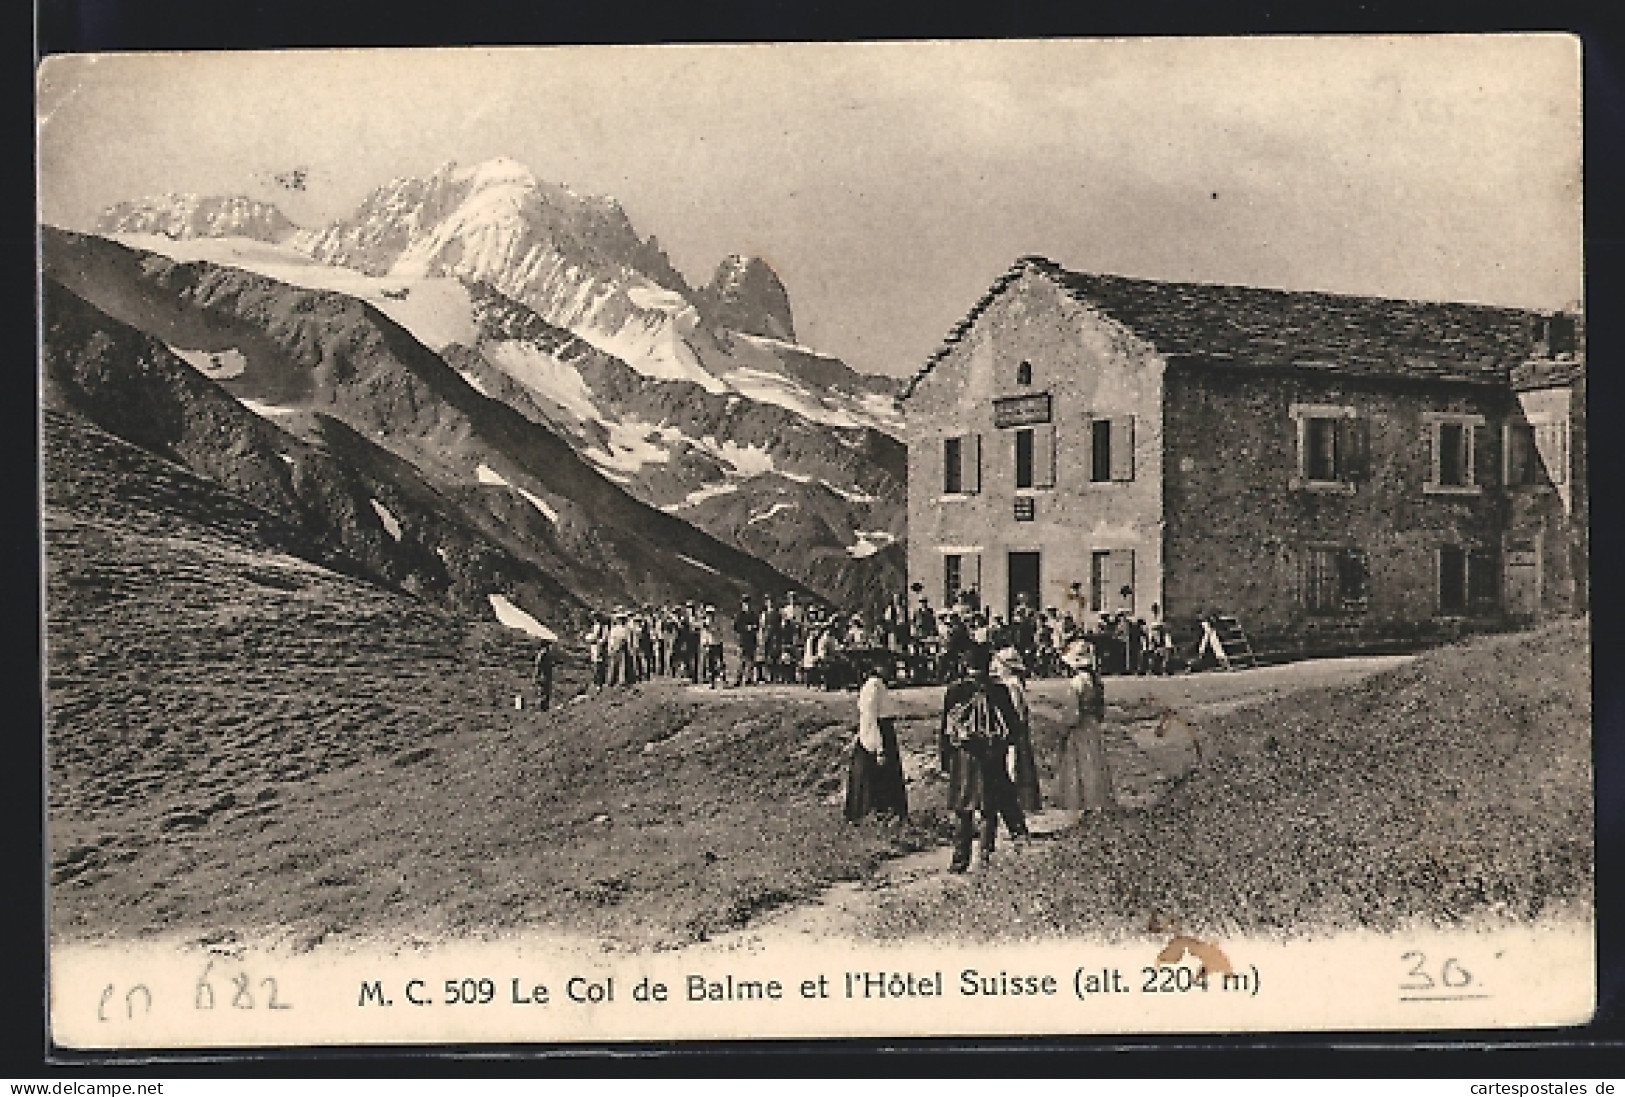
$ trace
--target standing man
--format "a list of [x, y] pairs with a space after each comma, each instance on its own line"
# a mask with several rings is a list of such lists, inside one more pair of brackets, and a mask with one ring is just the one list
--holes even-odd
[[702, 620], [699, 629], [699, 645], [702, 654], [704, 678], [712, 689], [718, 688], [719, 681], [726, 685], [722, 635], [715, 607], [707, 605], [704, 609]]
[[634, 684], [635, 673], [632, 655], [632, 638], [627, 616], [624, 611], [618, 611], [614, 614], [607, 638], [609, 665], [608, 686], [613, 687], [629, 687]]
[[994, 849], [1000, 811], [1012, 810], [1019, 817], [1020, 813], [1005, 759], [1010, 749], [1011, 732], [1019, 719], [1006, 686], [990, 678], [991, 649], [979, 643], [968, 652], [969, 676], [947, 687], [939, 736], [940, 765], [948, 778], [947, 808], [957, 816], [953, 856], [948, 871], [962, 874], [970, 868], [973, 841], [978, 831], [976, 816], [980, 812], [978, 864], [987, 866]]
[[533, 665], [533, 680], [537, 697], [538, 708], [544, 712], [550, 710], [553, 688], [554, 671], [556, 663], [556, 653], [553, 639], [542, 638]]
[[735, 683], [736, 688], [744, 684], [748, 673], [754, 683], [760, 681], [758, 673], [760, 666], [757, 658], [758, 638], [760, 619], [752, 608], [750, 598], [746, 595], [741, 602], [741, 607], [733, 620], [733, 628], [739, 649], [738, 667]]

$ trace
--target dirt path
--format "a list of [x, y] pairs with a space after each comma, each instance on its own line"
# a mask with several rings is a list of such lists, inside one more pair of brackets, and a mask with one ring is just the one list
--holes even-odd
[[[1156, 803], [1168, 788], [1201, 762], [1200, 726], [1203, 718], [1271, 702], [1291, 692], [1351, 684], [1414, 659], [1413, 655], [1327, 659], [1238, 671], [1157, 678], [1108, 678], [1107, 746], [1118, 810], [1134, 810]], [[884, 897], [901, 894], [939, 895], [944, 902], [979, 885], [975, 871], [959, 877], [946, 871], [951, 851], [940, 847], [886, 860], [868, 879], [836, 883], [813, 900], [765, 913], [743, 928], [710, 941], [707, 948], [752, 950], [771, 942], [857, 937]], [[1041, 811], [1028, 816], [1032, 840], [1017, 843], [1001, 833], [996, 858], [1046, 858], [1058, 835], [1072, 826], [1091, 825], [1068, 811]], [[1071, 701], [1063, 680], [1041, 680], [1028, 686], [1036, 735], [1068, 718]], [[904, 743], [903, 759], [912, 805], [941, 798], [935, 759], [916, 745]], [[896, 690], [891, 694], [898, 715], [923, 719], [940, 711], [941, 687]]]

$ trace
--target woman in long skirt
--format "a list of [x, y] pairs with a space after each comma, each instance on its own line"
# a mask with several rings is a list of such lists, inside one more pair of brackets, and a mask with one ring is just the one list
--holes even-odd
[[906, 789], [894, 719], [884, 713], [888, 695], [879, 668], [871, 668], [859, 695], [859, 729], [853, 748], [846, 793], [845, 818], [856, 821], [870, 814], [892, 815], [905, 820], [908, 813]]
[[1078, 638], [1068, 645], [1062, 657], [1073, 672], [1068, 684], [1076, 706], [1075, 723], [1062, 731], [1058, 748], [1055, 783], [1050, 792], [1056, 807], [1075, 812], [1107, 810], [1114, 805], [1102, 733], [1105, 705], [1104, 685], [1097, 666], [1092, 646], [1086, 639]]

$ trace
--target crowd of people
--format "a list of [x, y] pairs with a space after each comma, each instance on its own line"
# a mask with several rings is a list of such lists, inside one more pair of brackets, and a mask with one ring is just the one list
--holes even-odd
[[964, 591], [940, 611], [916, 586], [914, 606], [901, 594], [891, 598], [877, 615], [843, 610], [788, 593], [780, 597], [744, 598], [731, 612], [698, 602], [621, 609], [597, 615], [584, 636], [594, 689], [625, 687], [659, 677], [677, 678], [714, 688], [793, 683], [832, 690], [858, 687], [870, 665], [879, 665], [888, 682], [910, 684], [945, 683], [961, 676], [967, 655], [975, 645], [1014, 649], [1031, 675], [1056, 678], [1070, 673], [1061, 655], [1077, 638], [1087, 639], [1104, 674], [1166, 674], [1178, 669], [1174, 637], [1154, 605], [1150, 621], [1122, 612], [1100, 614], [1087, 624], [1055, 607], [1035, 608], [1019, 595], [1009, 618], [983, 608], [974, 590]]
[[993, 649], [1015, 648], [1032, 675], [1057, 678], [1071, 673], [1062, 656], [1072, 642], [1082, 638], [1089, 642], [1103, 674], [1170, 674], [1180, 667], [1173, 635], [1157, 604], [1152, 606], [1150, 623], [1125, 611], [1105, 612], [1086, 622], [1054, 606], [1040, 609], [1030, 605], [1025, 594], [1018, 594], [1009, 618], [982, 608], [974, 591], [962, 592], [945, 612], [933, 610], [927, 597], [920, 593], [912, 621], [912, 645], [921, 673], [910, 676], [915, 680], [945, 681], [955, 676], [971, 644], [989, 644]]
[[[1054, 607], [1038, 610], [1019, 595], [1008, 619], [982, 608], [974, 590], [963, 592], [939, 612], [916, 585], [916, 605], [894, 596], [872, 620], [786, 594], [781, 599], [745, 597], [731, 615], [699, 602], [621, 610], [596, 616], [584, 637], [595, 690], [625, 687], [664, 676], [719, 688], [775, 683], [838, 689], [859, 686], [857, 735], [853, 743], [844, 814], [853, 821], [874, 814], [908, 817], [907, 795], [894, 718], [887, 714], [889, 684], [946, 683], [939, 732], [939, 760], [947, 785], [947, 807], [957, 816], [951, 871], [967, 871], [973, 846], [979, 843], [981, 862], [992, 854], [1001, 822], [1014, 840], [1028, 836], [1026, 815], [1045, 805], [1033, 745], [1027, 683], [1032, 676], [1067, 677], [1077, 716], [1060, 734], [1048, 806], [1079, 813], [1109, 807], [1112, 797], [1100, 727], [1106, 710], [1103, 674], [1167, 674], [1176, 669], [1174, 640], [1156, 605], [1148, 621], [1120, 612], [1099, 614], [1089, 627]], [[535, 667], [541, 709], [550, 707], [554, 645], [543, 643]]]
[[[1052, 607], [1040, 613], [1019, 596], [1009, 621], [983, 611], [970, 591], [939, 614], [922, 594], [912, 612], [903, 597], [892, 599], [871, 626], [860, 613], [845, 614], [801, 601], [791, 592], [778, 604], [764, 597], [759, 608], [746, 596], [728, 624], [736, 643], [732, 686], [791, 682], [833, 690], [859, 684], [857, 735], [852, 744], [844, 813], [852, 822], [873, 815], [908, 818], [908, 794], [894, 717], [887, 713], [889, 680], [946, 682], [938, 739], [939, 765], [947, 783], [947, 807], [956, 819], [950, 872], [968, 872], [977, 845], [977, 863], [985, 865], [995, 850], [1000, 822], [1015, 841], [1029, 837], [1026, 815], [1045, 805], [1034, 748], [1027, 682], [1034, 674], [1066, 676], [1077, 715], [1059, 734], [1048, 806], [1076, 814], [1109, 809], [1113, 801], [1102, 732], [1106, 708], [1103, 672], [1169, 674], [1174, 668], [1174, 643], [1154, 604], [1151, 625], [1122, 613], [1102, 614], [1091, 631]], [[729, 684], [723, 623], [716, 607], [691, 603], [598, 615], [585, 635], [594, 689], [628, 686], [659, 676], [718, 687]], [[550, 709], [558, 652], [553, 638], [541, 639], [532, 669], [538, 709]], [[1229, 663], [1211, 617], [1204, 617], [1199, 659], [1210, 647], [1222, 666]]]
[[778, 599], [745, 597], [732, 613], [698, 602], [619, 610], [597, 616], [584, 636], [595, 689], [629, 686], [657, 677], [677, 678], [716, 688], [772, 683], [839, 689], [857, 685], [862, 666], [880, 653], [906, 654], [906, 633], [898, 632], [896, 615], [889, 609], [870, 623], [861, 612], [845, 612], [800, 598], [792, 591]]

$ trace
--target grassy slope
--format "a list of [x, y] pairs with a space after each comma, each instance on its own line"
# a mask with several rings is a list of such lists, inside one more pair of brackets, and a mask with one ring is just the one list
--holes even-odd
[[1242, 709], [1203, 724], [1211, 761], [1160, 804], [1142, 812], [1122, 812], [1064, 835], [1050, 854], [1004, 862], [951, 898], [928, 890], [887, 901], [875, 926], [881, 936], [945, 933], [995, 938], [1044, 934], [1110, 934], [1143, 930], [1154, 912], [1203, 933], [1322, 931], [1536, 917], [1560, 905], [1589, 903], [1593, 872], [1589, 654], [1586, 622], [1566, 620], [1531, 634], [1482, 638], [1424, 654], [1414, 663], [1350, 687], [1293, 694], [1265, 708]]
[[[498, 626], [471, 622], [269, 548], [276, 520], [205, 480], [91, 429], [73, 435], [81, 458], [49, 482], [46, 511], [52, 931], [68, 937], [156, 932], [268, 934], [301, 938], [540, 927], [650, 942], [686, 941], [741, 922], [753, 911], [868, 872], [879, 857], [931, 841], [924, 830], [845, 823], [825, 799], [839, 789], [855, 704], [851, 696], [695, 698], [669, 682], [584, 701], [548, 713], [513, 709], [513, 695], [525, 689], [530, 645]], [[575, 694], [583, 668], [564, 668], [559, 693]]]

